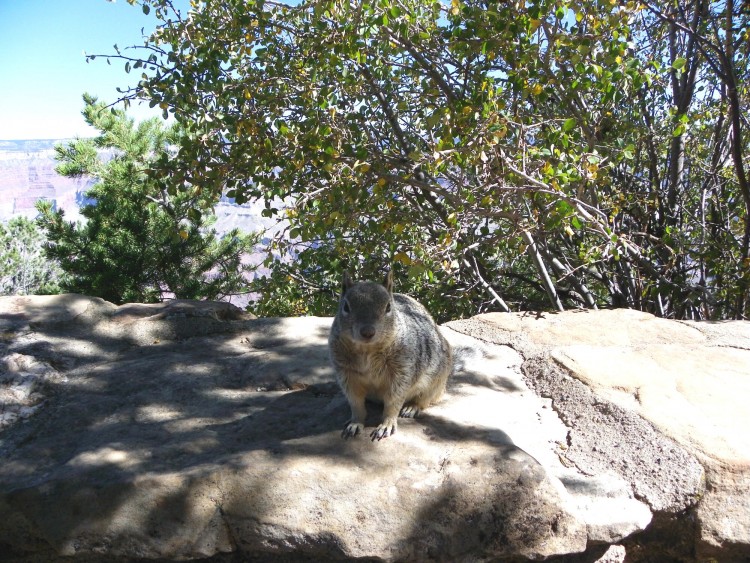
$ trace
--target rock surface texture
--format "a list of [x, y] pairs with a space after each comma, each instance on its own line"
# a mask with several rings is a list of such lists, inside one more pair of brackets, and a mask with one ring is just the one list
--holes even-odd
[[[741, 321], [711, 322], [668, 321], [638, 311], [622, 310], [512, 315], [490, 314], [448, 324], [452, 328], [498, 345], [507, 345], [523, 353], [525, 381], [542, 396], [551, 398], [556, 412], [569, 429], [569, 447], [563, 456], [585, 474], [612, 471], [627, 481], [636, 498], [647, 502], [655, 517], [650, 529], [633, 540], [629, 556], [634, 558], [649, 545], [651, 560], [750, 561], [750, 417], [750, 323]], [[655, 555], [653, 548], [664, 550]]]
[[[446, 398], [414, 420], [401, 420], [396, 435], [375, 444], [363, 436], [343, 441], [339, 435], [349, 415], [346, 401], [334, 382], [326, 344], [331, 318], [255, 319], [226, 304], [177, 301], [165, 304], [116, 306], [92, 297], [0, 297], [0, 561], [132, 561], [136, 560], [295, 561], [361, 560], [410, 561], [511, 561], [540, 560], [584, 562], [746, 560], [750, 557], [750, 408], [750, 323], [688, 323], [667, 321], [631, 311], [484, 315], [442, 327], [457, 354]], [[369, 405], [371, 427], [378, 419], [378, 405]]]

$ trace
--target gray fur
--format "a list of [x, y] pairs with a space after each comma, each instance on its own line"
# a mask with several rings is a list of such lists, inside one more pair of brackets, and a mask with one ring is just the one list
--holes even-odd
[[452, 368], [452, 352], [448, 343], [439, 331], [428, 311], [419, 302], [408, 296], [392, 292], [392, 275], [390, 271], [383, 284], [368, 282], [353, 283], [346, 273], [344, 277], [342, 294], [329, 337], [330, 356], [336, 371], [338, 381], [351, 406], [352, 417], [341, 434], [345, 438], [351, 437], [364, 430], [366, 412], [365, 399], [370, 398], [382, 402], [384, 406], [383, 422], [371, 433], [371, 438], [379, 440], [394, 433], [397, 426], [397, 416], [414, 417], [421, 410], [440, 399]]

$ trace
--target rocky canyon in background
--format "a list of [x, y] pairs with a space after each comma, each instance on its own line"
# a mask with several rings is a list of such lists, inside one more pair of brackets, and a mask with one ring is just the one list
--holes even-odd
[[[0, 140], [0, 222], [6, 222], [16, 216], [34, 218], [37, 214], [34, 204], [40, 199], [46, 199], [54, 202], [55, 209], [63, 209], [68, 220], [82, 219], [78, 209], [83, 205], [92, 202], [83, 195], [92, 184], [91, 178], [67, 178], [55, 173], [54, 145], [71, 141], [63, 139], [60, 140]], [[220, 236], [236, 227], [247, 232], [270, 227], [269, 220], [261, 217], [260, 213], [263, 206], [256, 206], [252, 204], [238, 205], [225, 197], [216, 206], [217, 221], [215, 227]]]

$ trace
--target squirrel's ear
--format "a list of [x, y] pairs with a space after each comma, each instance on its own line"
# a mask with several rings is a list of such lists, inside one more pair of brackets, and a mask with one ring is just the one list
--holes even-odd
[[354, 284], [352, 280], [349, 271], [345, 272], [344, 273], [342, 287], [342, 294], [344, 293]]
[[386, 289], [388, 293], [392, 293], [393, 289], [393, 273], [392, 269], [389, 269], [385, 277], [383, 284]]

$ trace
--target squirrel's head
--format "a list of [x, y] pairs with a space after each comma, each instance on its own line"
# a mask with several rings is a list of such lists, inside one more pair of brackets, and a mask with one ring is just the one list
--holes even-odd
[[392, 335], [394, 322], [393, 285], [392, 271], [388, 271], [383, 284], [365, 281], [354, 283], [347, 272], [344, 276], [342, 292], [337, 315], [342, 330], [341, 335], [360, 344], [376, 344]]

